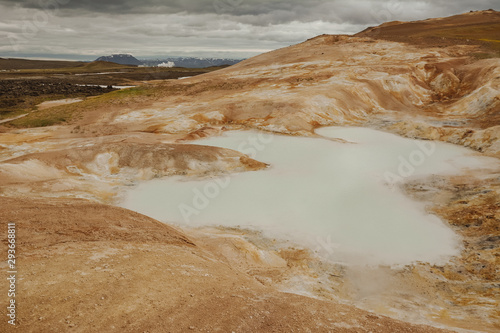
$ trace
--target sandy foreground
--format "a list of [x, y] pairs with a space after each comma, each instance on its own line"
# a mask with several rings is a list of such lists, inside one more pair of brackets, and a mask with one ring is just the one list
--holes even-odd
[[[190, 238], [178, 230], [141, 215], [126, 210], [80, 200], [56, 199], [30, 200], [2, 198], [1, 220], [4, 228], [7, 221], [16, 223], [19, 256], [18, 307], [18, 329], [24, 332], [59, 331], [76, 331], [179, 332], [183, 331], [222, 332], [238, 331], [295, 332], [437, 332], [442, 330], [425, 326], [413, 325], [368, 312], [346, 305], [278, 291], [272, 287], [265, 285], [246, 273], [245, 269], [290, 269], [296, 259], [291, 254], [286, 260], [277, 253], [270, 254], [271, 261], [251, 254], [247, 257], [238, 252], [237, 246], [243, 247], [239, 240], [225, 240], [225, 253], [204, 239]], [[239, 256], [241, 267], [230, 266], [226, 257]], [[1, 320], [2, 331], [10, 330], [5, 320]], [[6, 251], [4, 237], [2, 251]]]

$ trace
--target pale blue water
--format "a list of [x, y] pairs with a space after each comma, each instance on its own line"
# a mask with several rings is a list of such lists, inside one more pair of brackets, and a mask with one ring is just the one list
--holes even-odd
[[181, 177], [172, 177], [144, 182], [126, 192], [121, 206], [166, 222], [172, 222], [190, 226], [213, 225], [253, 227], [263, 230], [266, 236], [290, 240], [313, 249], [335, 261], [376, 264], [404, 264], [416, 261], [441, 263], [460, 252], [460, 240], [449, 227], [434, 215], [427, 214], [423, 204], [414, 202], [397, 189], [396, 183], [407, 178], [433, 174], [458, 173], [465, 168], [477, 168], [495, 164], [496, 160], [472, 155], [471, 150], [448, 144], [409, 140], [390, 134], [363, 128], [323, 128], [316, 132], [326, 138], [342, 138], [357, 144], [341, 143], [326, 139], [280, 136], [251, 131], [226, 132], [224, 136], [200, 140], [198, 144], [217, 146], [238, 150], [271, 165], [267, 170], [248, 172], [212, 179], [194, 180]]

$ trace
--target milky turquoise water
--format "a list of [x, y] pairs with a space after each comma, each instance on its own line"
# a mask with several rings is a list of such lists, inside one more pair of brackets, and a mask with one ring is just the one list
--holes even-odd
[[[217, 146], [238, 150], [270, 165], [268, 169], [209, 179], [195, 180], [182, 177], [171, 177], [143, 182], [125, 193], [121, 206], [163, 221], [189, 226], [215, 225], [249, 227], [263, 231], [266, 236], [290, 241], [310, 248], [328, 260], [350, 263], [385, 264], [405, 264], [417, 261], [441, 263], [460, 252], [460, 239], [447, 225], [434, 215], [426, 213], [424, 205], [411, 200], [398, 189], [397, 183], [411, 178], [435, 174], [459, 173], [466, 168], [494, 167], [497, 160], [474, 155], [470, 150], [449, 144], [405, 139], [388, 133], [362, 128], [343, 128], [329, 127], [316, 131], [325, 138], [290, 137], [250, 131], [225, 132], [224, 136], [199, 140], [197, 144]], [[339, 143], [328, 138], [341, 138], [353, 143]]]

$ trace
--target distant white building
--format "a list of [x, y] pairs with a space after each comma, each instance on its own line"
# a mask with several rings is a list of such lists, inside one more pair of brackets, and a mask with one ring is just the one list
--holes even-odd
[[162, 67], [171, 68], [175, 66], [175, 63], [171, 61], [167, 61], [169, 62], [163, 62], [157, 65], [157, 67]]

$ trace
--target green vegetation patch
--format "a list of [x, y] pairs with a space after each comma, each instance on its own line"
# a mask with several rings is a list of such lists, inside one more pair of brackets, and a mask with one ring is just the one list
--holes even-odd
[[111, 92], [73, 104], [68, 104], [54, 107], [38, 111], [32, 112], [26, 116], [9, 122], [7, 126], [19, 128], [23, 128], [42, 127], [56, 125], [76, 120], [82, 116], [85, 112], [100, 109], [104, 110], [111, 106], [122, 105], [126, 105], [136, 103], [143, 101], [145, 97], [154, 97], [156, 93], [157, 89], [148, 87], [135, 87]]

